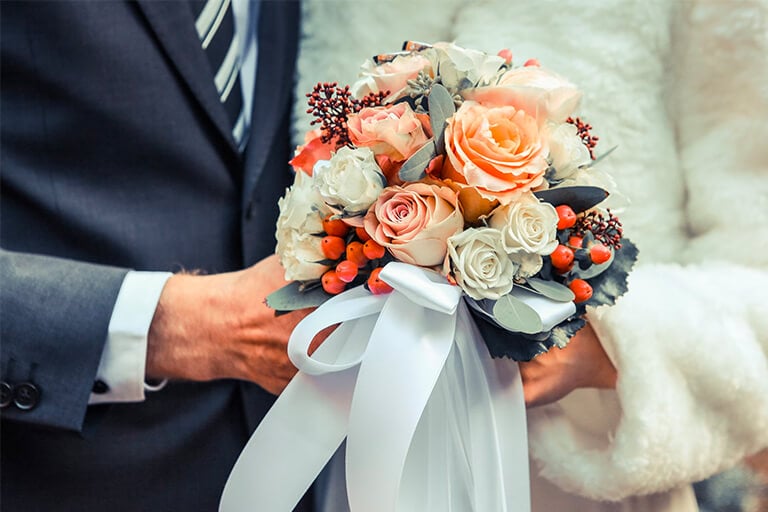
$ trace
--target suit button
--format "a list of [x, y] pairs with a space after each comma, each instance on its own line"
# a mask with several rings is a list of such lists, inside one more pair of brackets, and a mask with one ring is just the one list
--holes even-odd
[[37, 386], [29, 382], [16, 385], [13, 391], [14, 403], [20, 410], [31, 410], [38, 404], [40, 396], [40, 391]]
[[92, 390], [93, 394], [104, 394], [108, 392], [109, 391], [109, 387], [108, 386], [104, 381], [100, 380], [96, 380], [93, 385]]
[[13, 399], [13, 387], [8, 383], [3, 380], [0, 384], [0, 408], [4, 408], [10, 405]]

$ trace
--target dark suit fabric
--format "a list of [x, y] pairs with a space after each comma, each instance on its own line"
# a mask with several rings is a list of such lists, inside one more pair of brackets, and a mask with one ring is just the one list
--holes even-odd
[[173, 271], [193, 269], [211, 273], [241, 269], [273, 252], [276, 201], [290, 181], [288, 116], [297, 38], [298, 4], [263, 0], [260, 7], [258, 73], [251, 138], [245, 155], [238, 155], [186, 2], [138, 1], [1, 3], [2, 40], [0, 124], [2, 194], [0, 230], [1, 367], [4, 382], [33, 382], [42, 390], [38, 405], [29, 412], [6, 406], [2, 411], [2, 511], [172, 511], [215, 510], [227, 475], [245, 441], [274, 399], [257, 386], [233, 381], [171, 384], [142, 403], [87, 406], [115, 299], [128, 269]]

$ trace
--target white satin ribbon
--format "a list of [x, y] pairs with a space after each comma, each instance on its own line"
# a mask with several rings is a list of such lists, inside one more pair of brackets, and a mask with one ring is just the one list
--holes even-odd
[[[223, 512], [288, 512], [292, 509], [347, 436], [346, 478], [350, 509], [355, 512], [469, 512], [530, 512], [526, 424], [522, 387], [516, 363], [506, 360], [492, 360], [464, 305], [459, 287], [452, 286], [436, 273], [401, 263], [389, 263], [380, 276], [396, 290], [390, 294], [378, 297], [359, 287], [330, 299], [296, 327], [289, 342], [289, 357], [300, 370], [255, 431], [235, 465], [225, 487], [219, 508]], [[324, 327], [344, 322], [311, 357], [306, 354], [313, 337]]]

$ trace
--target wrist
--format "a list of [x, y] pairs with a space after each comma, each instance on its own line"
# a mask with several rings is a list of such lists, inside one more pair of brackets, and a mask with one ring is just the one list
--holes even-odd
[[221, 376], [217, 350], [213, 350], [218, 340], [225, 339], [231, 326], [232, 310], [227, 303], [230, 294], [225, 291], [231, 274], [204, 276], [185, 274], [176, 274], [167, 280], [162, 292], [149, 330], [146, 367], [146, 377], [156, 379], [210, 380]]

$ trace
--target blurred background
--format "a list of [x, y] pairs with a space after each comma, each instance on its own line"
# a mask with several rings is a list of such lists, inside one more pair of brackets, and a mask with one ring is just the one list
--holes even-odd
[[741, 465], [701, 482], [694, 484], [694, 488], [702, 512], [768, 512], [768, 449], [743, 461]]

